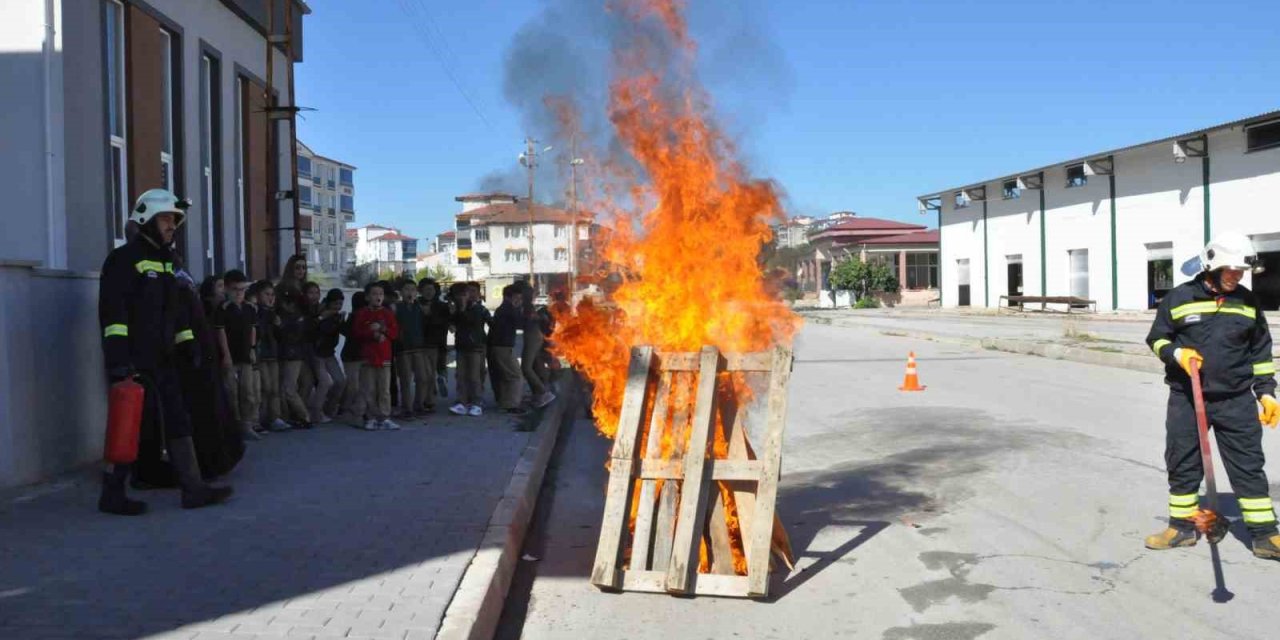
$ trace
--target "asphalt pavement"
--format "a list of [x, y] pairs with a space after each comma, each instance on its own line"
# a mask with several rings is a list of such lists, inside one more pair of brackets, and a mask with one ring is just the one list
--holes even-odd
[[[1209, 545], [1157, 553], [1142, 548], [1142, 537], [1165, 523], [1167, 493], [1163, 460], [1165, 388], [1159, 375], [882, 335], [877, 327], [855, 328], [809, 324], [798, 336], [778, 507], [800, 559], [796, 572], [776, 576], [770, 601], [599, 592], [588, 583], [601, 516], [608, 443], [584, 420], [565, 433], [544, 496], [503, 620], [500, 638], [825, 638], [944, 639], [1269, 638], [1273, 636], [1280, 564], [1253, 559], [1240, 523], [1220, 548], [1229, 602], [1216, 603]], [[899, 393], [907, 352], [915, 350], [926, 392]], [[1280, 431], [1263, 435], [1273, 479], [1280, 476]], [[1233, 505], [1229, 482], [1219, 481], [1225, 505]]]

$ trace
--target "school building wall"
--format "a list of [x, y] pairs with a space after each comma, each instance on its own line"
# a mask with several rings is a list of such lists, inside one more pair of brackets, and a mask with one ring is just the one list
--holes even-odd
[[[1002, 198], [1002, 181], [988, 182], [985, 217], [983, 202], [971, 202], [968, 207], [956, 208], [952, 193], [942, 193], [941, 210], [943, 306], [956, 307], [959, 303], [958, 260], [970, 260], [970, 307], [996, 307], [1009, 291], [1007, 278], [1010, 256], [1022, 257], [1023, 295], [1070, 296], [1071, 290], [1069, 250], [1088, 250], [1088, 298], [1096, 300], [1098, 310], [1148, 308], [1148, 258], [1161, 254], [1172, 253], [1175, 285], [1191, 278], [1180, 268], [1204, 247], [1204, 199], [1202, 159], [1193, 157], [1180, 164], [1174, 161], [1170, 143], [1158, 143], [1115, 153], [1115, 296], [1112, 285], [1111, 192], [1109, 176], [1089, 176], [1085, 185], [1067, 188], [1065, 164], [1044, 170], [1044, 252], [1041, 248], [1040, 191], [1024, 190], [1016, 200]], [[1246, 152], [1243, 127], [1232, 127], [1207, 133], [1210, 171], [1209, 196], [1210, 234], [1232, 229], [1252, 236], [1258, 251], [1280, 251], [1280, 147]], [[1252, 286], [1252, 276], [1246, 276], [1246, 286]], [[1042, 264], [1045, 278], [1041, 288]]]

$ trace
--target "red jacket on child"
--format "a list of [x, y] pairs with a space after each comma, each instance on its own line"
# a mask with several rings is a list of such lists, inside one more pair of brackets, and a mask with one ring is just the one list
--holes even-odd
[[[375, 367], [388, 366], [392, 361], [392, 342], [399, 334], [398, 326], [395, 315], [390, 309], [384, 306], [376, 309], [367, 306], [357, 311], [352, 324], [352, 334], [360, 345], [361, 354], [367, 364]], [[372, 327], [375, 322], [382, 325], [381, 330], [376, 332]], [[380, 332], [386, 339], [378, 341], [376, 336]]]

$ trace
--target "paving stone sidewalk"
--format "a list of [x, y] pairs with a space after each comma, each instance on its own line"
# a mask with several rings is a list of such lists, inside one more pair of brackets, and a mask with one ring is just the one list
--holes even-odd
[[227, 505], [192, 511], [180, 510], [177, 491], [131, 492], [148, 501], [151, 512], [140, 518], [109, 517], [95, 511], [98, 486], [91, 471], [20, 491], [0, 494], [0, 638], [31, 640], [47, 638], [377, 638], [432, 638], [530, 435], [512, 430], [515, 420], [494, 411], [480, 418], [453, 417], [441, 410], [425, 421], [405, 422], [399, 432], [365, 432], [334, 423], [309, 431], [274, 433], [250, 444], [245, 459], [229, 478], [237, 493]]

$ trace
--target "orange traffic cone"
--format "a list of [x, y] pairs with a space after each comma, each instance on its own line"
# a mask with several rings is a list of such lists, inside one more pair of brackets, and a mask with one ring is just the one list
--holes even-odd
[[909, 354], [903, 386], [899, 387], [899, 391], [922, 391], [927, 388], [919, 383], [914, 352], [910, 352]]

